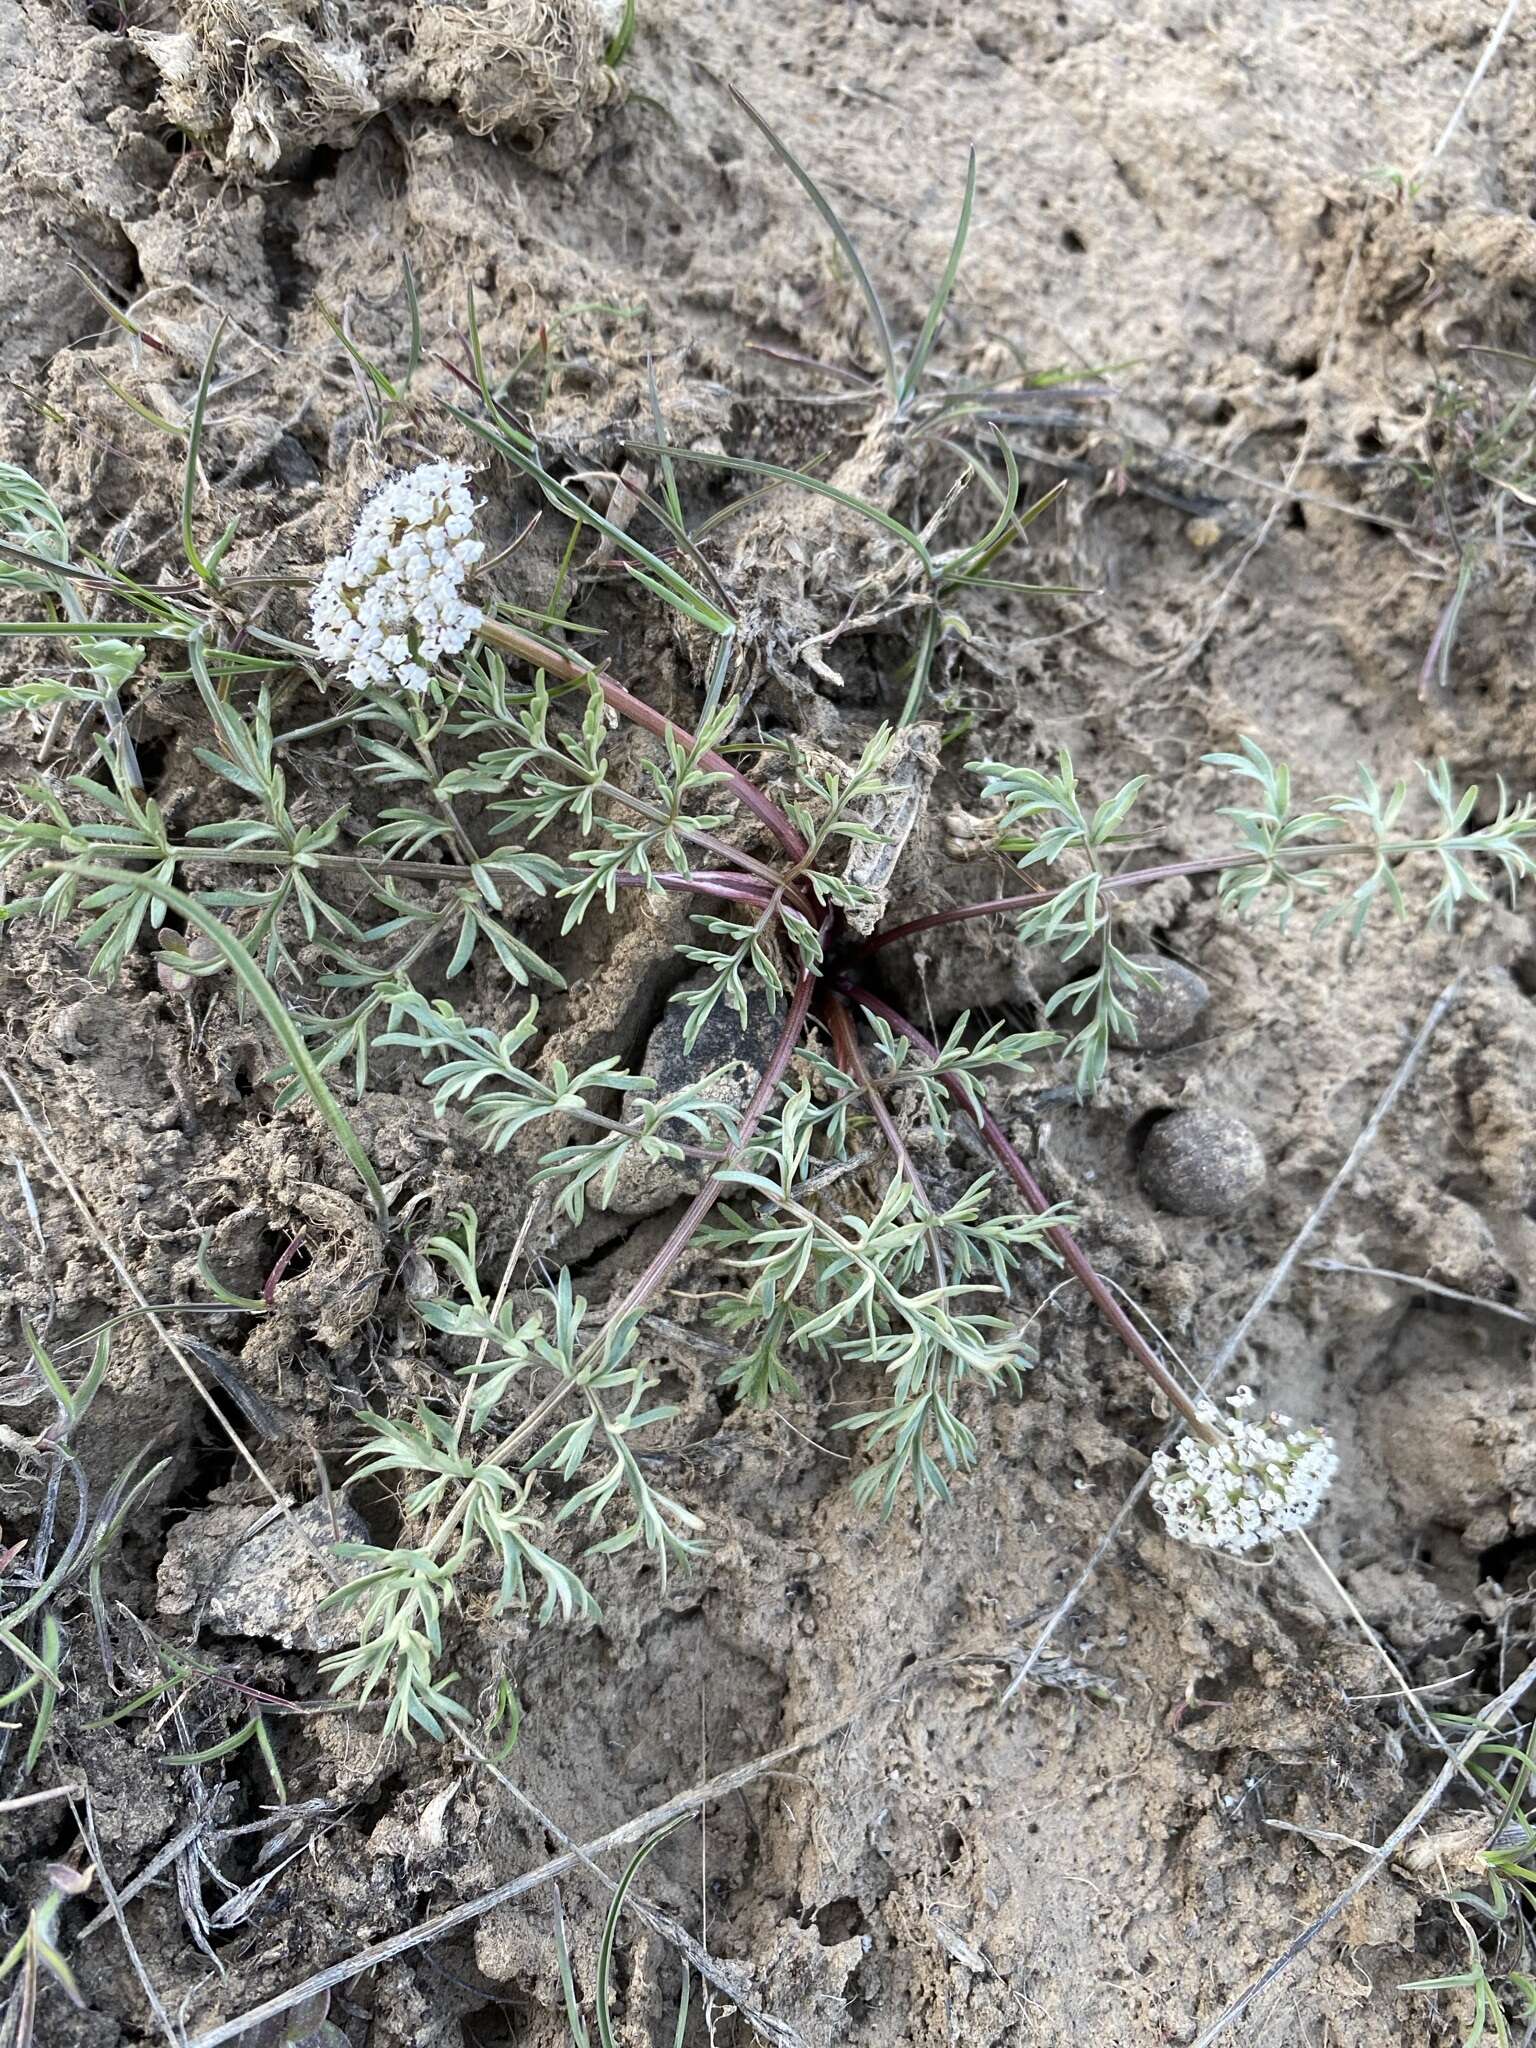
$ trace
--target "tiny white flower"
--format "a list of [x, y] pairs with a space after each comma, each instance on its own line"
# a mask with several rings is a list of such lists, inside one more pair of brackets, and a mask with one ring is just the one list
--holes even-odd
[[1320, 1429], [1292, 1425], [1288, 1417], [1272, 1413], [1260, 1421], [1244, 1420], [1242, 1414], [1256, 1403], [1251, 1389], [1241, 1388], [1228, 1399], [1233, 1416], [1224, 1418], [1213, 1405], [1202, 1404], [1201, 1415], [1221, 1433], [1213, 1443], [1190, 1435], [1171, 1452], [1154, 1453], [1151, 1497], [1170, 1534], [1179, 1540], [1241, 1554], [1313, 1521], [1339, 1464], [1331, 1438]]
[[465, 575], [484, 552], [484, 544], [473, 536], [474, 503], [463, 466], [424, 464], [384, 485], [365, 505], [346, 553], [327, 560], [311, 595], [310, 612], [318, 652], [340, 666], [354, 687], [392, 684], [411, 691], [426, 691], [432, 664], [444, 655], [461, 652], [483, 621], [483, 613], [461, 595]]

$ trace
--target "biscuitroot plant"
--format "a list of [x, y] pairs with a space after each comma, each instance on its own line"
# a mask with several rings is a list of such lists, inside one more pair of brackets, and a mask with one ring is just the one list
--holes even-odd
[[[997, 1089], [1064, 1058], [1084, 1094], [1095, 1087], [1149, 971], [1121, 945], [1116, 909], [1130, 891], [1173, 875], [1214, 876], [1222, 901], [1242, 915], [1307, 906], [1358, 931], [1377, 903], [1439, 919], [1536, 869], [1536, 816], [1529, 801], [1485, 803], [1434, 767], [1411, 793], [1372, 782], [1298, 809], [1285, 772], [1250, 741], [1211, 759], [1241, 790], [1209, 855], [1133, 869], [1120, 864], [1142, 779], [1092, 803], [1064, 755], [1055, 767], [977, 763], [999, 854], [1039, 886], [890, 923], [879, 891], [910, 820], [900, 732], [881, 727], [846, 765], [750, 728], [727, 689], [735, 622], [694, 543], [653, 553], [592, 509], [502, 408], [482, 370], [477, 405], [454, 416], [555, 511], [598, 538], [642, 587], [717, 641], [691, 727], [575, 648], [565, 622], [511, 606], [484, 554], [469, 468], [435, 461], [395, 474], [366, 502], [348, 547], [310, 580], [293, 638], [274, 633], [244, 587], [188, 542], [189, 580], [151, 589], [74, 550], [47, 494], [18, 471], [7, 475], [0, 574], [25, 600], [0, 633], [50, 641], [66, 661], [6, 686], [2, 700], [56, 747], [61, 708], [96, 748], [84, 772], [41, 772], [0, 841], [15, 893], [0, 915], [63, 919], [82, 932], [99, 979], [154, 945], [180, 985], [233, 968], [237, 997], [267, 1017], [283, 1049], [279, 1103], [305, 1091], [319, 1107], [396, 1244], [406, 1235], [332, 1085], [364, 1087], [377, 1049], [417, 1060], [436, 1115], [461, 1117], [492, 1152], [516, 1144], [551, 1212], [576, 1223], [642, 1169], [692, 1176], [644, 1268], [599, 1307], [560, 1269], [538, 1295], [489, 1280], [470, 1210], [420, 1245], [439, 1276], [414, 1304], [428, 1345], [463, 1378], [457, 1397], [362, 1416], [358, 1472], [398, 1494], [401, 1541], [347, 1545], [357, 1641], [329, 1660], [336, 1691], [386, 1701], [389, 1731], [438, 1735], [468, 1712], [448, 1665], [448, 1616], [471, 1585], [543, 1620], [594, 1613], [581, 1556], [642, 1548], [665, 1570], [699, 1551], [702, 1518], [656, 1483], [644, 1443], [671, 1415], [646, 1368], [641, 1326], [690, 1262], [708, 1267], [706, 1310], [731, 1356], [723, 1378], [746, 1404], [771, 1406], [829, 1369], [863, 1397], [840, 1427], [858, 1443], [857, 1497], [880, 1509], [941, 1501], [976, 1457], [975, 1408], [1037, 1363], [1026, 1297], [1052, 1264], [1076, 1282], [1189, 1434], [1158, 1470], [1152, 1496], [1175, 1537], [1235, 1552], [1273, 1541], [1315, 1513], [1335, 1464], [1322, 1430], [1206, 1405], [1121, 1305], [1004, 1126]], [[765, 1010], [773, 1026], [745, 1101], [705, 1068], [669, 1093], [609, 1057], [576, 1072], [540, 1048], [540, 993], [564, 987], [549, 933], [612, 913], [628, 890], [693, 903], [682, 1041], [695, 1054], [706, 1024]], [[884, 957], [905, 939], [977, 918], [1013, 919], [1021, 941], [1082, 963], [1031, 1031], [955, 1028], [936, 1043], [890, 997]], [[121, 698], [145, 665], [161, 702], [179, 686], [229, 814], [176, 834], [137, 770]], [[388, 797], [368, 825], [294, 795], [290, 769], [317, 735], [351, 748], [360, 774]], [[472, 958], [495, 962], [519, 1014], [465, 1017], [447, 994]], [[958, 1192], [925, 1163], [953, 1119], [970, 1126], [991, 1164]], [[342, 693], [334, 715], [279, 731], [276, 705], [308, 680]]]

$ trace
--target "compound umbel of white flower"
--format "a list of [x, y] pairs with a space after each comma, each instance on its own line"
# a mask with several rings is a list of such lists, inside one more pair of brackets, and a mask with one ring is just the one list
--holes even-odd
[[1307, 1524], [1315, 1517], [1339, 1464], [1331, 1438], [1318, 1428], [1293, 1425], [1288, 1417], [1273, 1413], [1260, 1421], [1243, 1420], [1243, 1411], [1255, 1404], [1252, 1391], [1242, 1387], [1228, 1399], [1234, 1415], [1225, 1418], [1212, 1403], [1201, 1404], [1199, 1414], [1220, 1433], [1214, 1442], [1186, 1436], [1172, 1452], [1155, 1452], [1150, 1494], [1171, 1536], [1201, 1547], [1243, 1553]]
[[461, 596], [464, 578], [485, 549], [473, 533], [475, 502], [468, 491], [468, 469], [444, 463], [425, 464], [388, 482], [364, 506], [347, 552], [327, 560], [310, 599], [310, 612], [318, 653], [340, 666], [354, 686], [393, 685], [425, 692], [433, 665], [444, 656], [461, 652], [483, 621], [483, 613]]

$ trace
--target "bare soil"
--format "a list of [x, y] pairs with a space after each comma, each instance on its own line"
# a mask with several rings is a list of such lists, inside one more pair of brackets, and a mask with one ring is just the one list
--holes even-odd
[[[177, 565], [178, 451], [104, 381], [179, 419], [217, 322], [226, 321], [205, 462], [210, 531], [238, 517], [240, 566], [313, 570], [387, 461], [470, 449], [428, 406], [381, 451], [323, 305], [382, 361], [402, 356], [401, 253], [421, 285], [429, 393], [453, 398], [472, 283], [489, 356], [548, 375], [539, 433], [568, 469], [608, 470], [649, 433], [647, 358], [674, 441], [801, 462], [931, 513], [948, 472], [887, 444], [839, 368], [872, 369], [859, 301], [821, 228], [724, 90], [735, 82], [821, 176], [908, 334], [943, 266], [971, 143], [981, 159], [975, 225], [940, 360], [976, 376], [1061, 367], [1069, 390], [1026, 392], [1008, 429], [1034, 494], [1065, 477], [1028, 569], [1080, 596], [980, 600], [940, 661], [947, 723], [968, 716], [893, 888], [897, 914], [992, 891], [966, 850], [974, 752], [1047, 762], [1065, 744], [1096, 789], [1149, 773], [1157, 845], [1173, 860], [1210, 847], [1223, 786], [1200, 756], [1249, 732], [1317, 789], [1444, 755], [1461, 777], [1536, 784], [1536, 577], [1436, 418], [1451, 381], [1495, 411], [1521, 372], [1474, 350], [1530, 350], [1536, 290], [1536, 28], [1517, 20], [1444, 154], [1425, 166], [1500, 12], [1489, 0], [1410, 0], [1386, 16], [1337, 0], [737, 5], [650, 0], [618, 74], [588, 0], [15, 0], [0, 22], [0, 453], [44, 477], [81, 540], [151, 582]], [[803, 2043], [1190, 2042], [1350, 1879], [1436, 1768], [1378, 1655], [1303, 1550], [1259, 1569], [1173, 1547], [1145, 1511], [1132, 1514], [1027, 1684], [1003, 1706], [1008, 1679], [1109, 1526], [1163, 1427], [1083, 1299], [1057, 1292], [1023, 1398], [973, 1413], [982, 1462], [949, 1510], [879, 1523], [853, 1508], [836, 1420], [856, 1390], [818, 1383], [782, 1418], [731, 1410], [680, 1297], [647, 1332], [680, 1417], [655, 1455], [714, 1543], [690, 1578], [601, 1566], [602, 1625], [541, 1633], [471, 1600], [453, 1645], [470, 1694], [509, 1678], [527, 1713], [507, 1774], [577, 1841], [841, 1715], [844, 1731], [717, 1806], [648, 1867], [644, 1885]], [[1536, 1313], [1536, 953], [1523, 912], [1475, 906], [1455, 940], [1381, 930], [1357, 946], [1235, 927], [1203, 882], [1175, 881], [1135, 900], [1130, 938], [1199, 972], [1212, 994], [1192, 1037], [1121, 1061], [1090, 1108], [1062, 1085], [1011, 1099], [1006, 1116], [1106, 1270], [1194, 1362], [1213, 1356], [1328, 1186], [1440, 989], [1465, 976], [1421, 1067], [1309, 1250]], [[170, 1464], [107, 1571], [115, 1676], [82, 1608], [42, 1782], [88, 1784], [104, 1868], [121, 1891], [184, 1836], [125, 1913], [145, 1974], [186, 2037], [546, 1859], [558, 1842], [457, 1750], [382, 1748], [368, 1715], [272, 1714], [293, 1820], [268, 1883], [261, 1836], [221, 1836], [272, 1803], [256, 1749], [187, 1766], [249, 1718], [251, 1696], [221, 1679], [109, 1723], [145, 1662], [134, 1619], [259, 1694], [316, 1702], [326, 1625], [279, 1533], [242, 1538], [269, 1503], [144, 1320], [126, 1322], [78, 1452], [98, 1489], [148, 1440]], [[428, 1384], [389, 1248], [341, 1186], [319, 1123], [273, 1106], [266, 1050], [215, 984], [166, 989], [146, 948], [112, 989], [92, 987], [77, 933], [16, 922], [0, 951], [6, 1066], [98, 1221], [93, 1235], [19, 1112], [0, 1116], [0, 1332], [19, 1375], [24, 1315], [61, 1345], [130, 1305], [105, 1239], [151, 1304], [206, 1299], [197, 1246], [234, 1290], [255, 1295], [298, 1230], [307, 1247], [265, 1319], [188, 1323], [197, 1362], [273, 1483], [323, 1519], [322, 1472], [340, 1487], [355, 1409]], [[1242, 1375], [1337, 1434], [1344, 1466], [1317, 1541], [1368, 1624], [1430, 1700], [1467, 1711], [1513, 1674], [1536, 1556], [1536, 1399], [1529, 1324], [1399, 1283], [1300, 1264], [1251, 1334]], [[902, 623], [850, 627], [870, 534], [824, 501], [779, 494], [721, 532], [756, 713], [847, 759], [901, 696]], [[565, 2040], [548, 1888], [370, 1972], [259, 2040], [466, 2048]], [[1280, 2047], [1461, 2040], [1466, 2006], [1399, 1987], [1461, 1964], [1437, 1878], [1393, 1865], [1230, 2036]], [[527, 1210], [526, 1160], [486, 1160], [403, 1062], [380, 1061], [357, 1119], [382, 1178], [436, 1220], [472, 1199], [497, 1271]], [[548, 1021], [565, 1057], [645, 1056], [686, 914], [625, 901], [615, 926], [576, 935]], [[971, 925], [923, 942], [890, 970], [924, 1015], [1033, 1021], [1059, 968]], [[1154, 1207], [1135, 1171], [1147, 1129], [1175, 1107], [1237, 1116], [1264, 1150], [1264, 1184], [1224, 1217]], [[85, 2009], [46, 1992], [38, 2039], [101, 2048], [164, 2038], [98, 1888], [64, 1922]], [[680, 717], [698, 702], [700, 650], [595, 578], [582, 591], [620, 671]], [[215, 814], [192, 703], [148, 681], [133, 716], [156, 796], [181, 827]], [[652, 1250], [677, 1190], [538, 1243], [601, 1300]], [[630, 1926], [617, 1996], [626, 2041], [670, 2041], [678, 1966], [664, 1939]], [[5, 1945], [76, 1827], [57, 1804], [7, 1815]], [[317, 814], [360, 798], [337, 740], [293, 760]], [[5, 1545], [34, 1538], [40, 1491], [23, 1458], [4, 1483]], [[602, 1894], [578, 1878], [565, 1893], [580, 1977], [588, 1987]], [[565, 540], [547, 520], [509, 570], [542, 602]], [[481, 476], [493, 527], [509, 540], [532, 509], [512, 479]], [[1469, 540], [1477, 551], [1449, 659], [1426, 667]], [[20, 717], [0, 737], [0, 770], [35, 777], [39, 734]], [[460, 1003], [504, 1024], [521, 1004], [478, 967]], [[683, 480], [700, 511], [732, 494], [702, 468]], [[108, 323], [88, 279], [160, 345]]]

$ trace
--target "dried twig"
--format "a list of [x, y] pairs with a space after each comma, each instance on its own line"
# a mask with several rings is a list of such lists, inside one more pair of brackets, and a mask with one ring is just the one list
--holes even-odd
[[1478, 62], [1457, 104], [1429, 155], [1413, 174], [1417, 182], [1441, 157], [1460, 126], [1473, 99], [1480, 88], [1499, 49], [1520, 8], [1521, 0], [1508, 0], [1505, 10], [1489, 36]]
[[102, 1855], [90, 1793], [87, 1788], [78, 1804], [72, 1803], [72, 1811], [89, 1850], [110, 1914], [115, 1922], [129, 1961], [159, 2028], [172, 2048], [182, 2048], [182, 2035], [169, 2016], [140, 1954], [128, 1925], [121, 1898], [114, 1885]]
[[70, 1783], [40, 1790], [0, 1800], [0, 1813], [9, 1813], [51, 1802], [58, 1799], [74, 1799], [80, 1797], [85, 1787], [76, 1783]]
[[1536, 1326], [1536, 1316], [1522, 1310], [1448, 1287], [1422, 1276], [1330, 1258], [1315, 1258], [1307, 1262], [1310, 1269], [1323, 1272], [1355, 1275], [1396, 1283], [1530, 1326]]
[[[807, 2048], [804, 2039], [795, 2029], [758, 2006], [744, 1986], [742, 1973], [718, 1962], [680, 1923], [631, 1889], [624, 1895], [623, 1907], [664, 1940], [671, 1944], [704, 1980], [725, 1996], [757, 2035], [775, 2048]], [[454, 1729], [455, 1740], [565, 1849], [572, 1851], [591, 1876], [612, 1895], [618, 1888], [616, 1882], [461, 1730]]]

